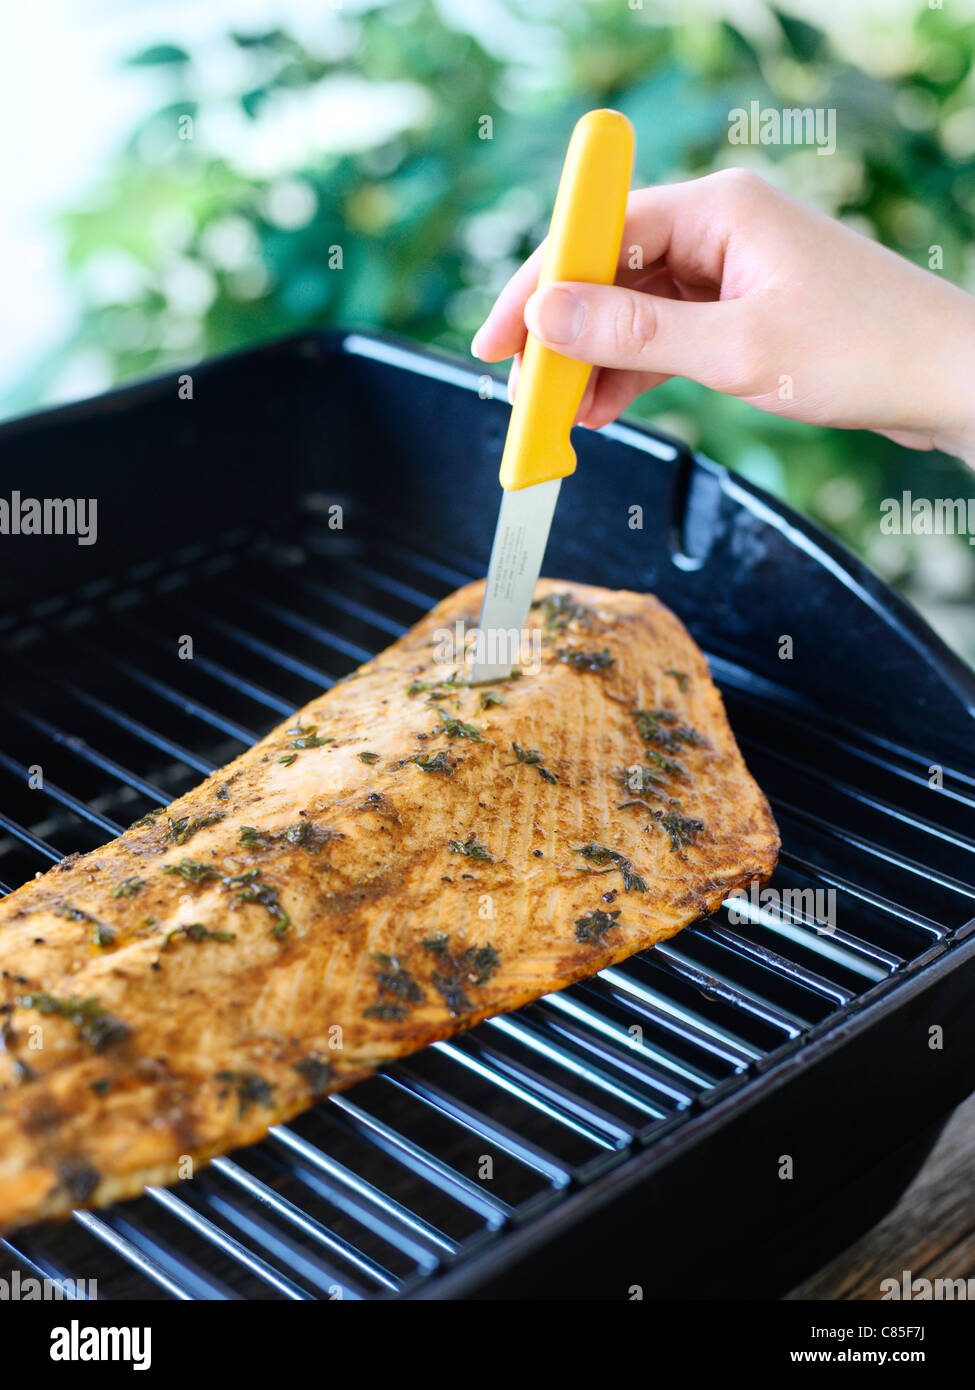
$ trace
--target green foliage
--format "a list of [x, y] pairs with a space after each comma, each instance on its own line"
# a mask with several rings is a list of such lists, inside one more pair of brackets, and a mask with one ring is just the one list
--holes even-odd
[[[227, 35], [238, 81], [236, 135], [225, 139], [227, 96], [210, 90], [208, 53], [161, 43], [132, 58], [169, 88], [162, 107], [133, 132], [105, 184], [65, 219], [68, 264], [82, 303], [78, 332], [47, 373], [81, 351], [107, 354], [114, 381], [324, 323], [383, 327], [462, 352], [505, 277], [543, 234], [568, 134], [577, 115], [592, 105], [617, 105], [638, 128], [638, 183], [693, 176], [747, 159], [786, 187], [860, 226], [920, 265], [939, 244], [947, 278], [965, 280], [975, 236], [975, 136], [963, 113], [975, 49], [975, 22], [921, 6], [896, 64], [859, 69], [813, 24], [776, 7], [761, 40], [717, 19], [664, 20], [619, 0], [506, 0], [508, 23], [494, 23], [491, 43], [453, 26], [433, 0], [392, 0], [355, 13], [330, 10], [317, 47], [281, 29]], [[941, 469], [949, 496], [972, 491], [969, 474], [948, 460], [925, 463], [877, 436], [812, 429], [765, 415], [677, 380], [643, 398], [636, 411], [682, 432], [693, 444], [786, 497], [871, 554], [881, 497], [918, 483], [918, 469]], [[728, 112], [757, 98], [762, 104], [836, 107], [839, 148], [833, 157], [786, 146], [743, 150], [728, 143]], [[355, 121], [322, 123], [320, 97], [354, 80], [382, 102], [386, 84], [396, 84], [395, 110], [406, 113], [398, 126], [364, 138]], [[290, 153], [281, 134], [297, 124], [306, 136]]]

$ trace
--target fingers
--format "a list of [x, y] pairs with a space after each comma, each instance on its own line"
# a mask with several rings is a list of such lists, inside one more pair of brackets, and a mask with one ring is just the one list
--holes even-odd
[[[631, 288], [662, 270], [682, 288], [683, 298], [717, 297], [722, 288], [729, 237], [761, 221], [773, 191], [760, 178], [740, 170], [728, 170], [697, 180], [635, 191], [629, 195], [616, 278], [616, 284]], [[524, 306], [537, 285], [545, 249], [543, 242], [507, 283], [471, 345], [473, 354], [485, 361], [497, 361], [521, 351], [525, 341]]]
[[503, 360], [520, 352], [524, 346], [526, 334], [523, 313], [525, 302], [536, 287], [545, 247], [544, 241], [519, 268], [503, 288], [484, 323], [475, 335], [471, 345], [472, 354], [482, 360], [490, 362]]
[[531, 333], [543, 343], [566, 356], [625, 371], [660, 375], [682, 375], [717, 389], [746, 393], [756, 372], [753, 352], [745, 347], [752, 334], [749, 312], [743, 301], [689, 301], [653, 296], [623, 288], [577, 283], [560, 283], [537, 290], [525, 306], [525, 319]]

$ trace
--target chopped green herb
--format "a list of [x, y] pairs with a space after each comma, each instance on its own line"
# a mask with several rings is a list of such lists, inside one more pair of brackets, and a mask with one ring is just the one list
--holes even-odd
[[369, 765], [373, 765], [379, 761], [379, 754], [369, 751], [362, 751], [357, 756], [360, 761]]
[[92, 914], [67, 902], [62, 902], [53, 908], [54, 915], [71, 920], [89, 924], [92, 929], [92, 943], [102, 948], [114, 945], [116, 938], [116, 932], [114, 928], [102, 922]]
[[280, 940], [291, 924], [291, 919], [280, 904], [278, 888], [263, 881], [260, 869], [252, 868], [242, 873], [224, 878], [223, 883], [232, 891], [237, 904], [255, 904], [263, 907], [277, 920], [271, 934]]
[[343, 834], [327, 828], [317, 827], [309, 820], [304, 819], [286, 828], [283, 834], [284, 841], [290, 845], [303, 848], [312, 853], [318, 853], [325, 844], [331, 840], [344, 838]]
[[541, 608], [546, 629], [553, 632], [564, 630], [570, 623], [578, 621], [586, 626], [591, 616], [590, 610], [576, 600], [569, 591], [550, 595], [532, 604], [533, 608]]
[[487, 690], [481, 692], [479, 697], [480, 709], [484, 710], [497, 706], [504, 706], [505, 702], [493, 691]]
[[315, 827], [311, 821], [306, 819], [292, 825], [277, 833], [248, 826], [240, 826], [240, 843], [249, 849], [266, 849], [277, 843], [283, 842], [293, 846], [304, 848], [313, 853], [319, 852], [323, 845], [333, 838], [345, 838], [338, 833], [328, 829]]
[[664, 673], [674, 678], [681, 693], [685, 693], [688, 687], [689, 677], [687, 673], [672, 668], [668, 668]]
[[121, 880], [112, 891], [111, 898], [117, 898], [122, 897], [131, 898], [145, 886], [145, 881], [137, 876], [131, 876]]
[[277, 762], [286, 766], [292, 766], [297, 759], [297, 753], [292, 753], [278, 758]]
[[435, 936], [422, 940], [422, 946], [438, 958], [444, 968], [434, 972], [431, 978], [434, 986], [444, 999], [451, 1014], [456, 1015], [473, 1007], [463, 990], [465, 984], [482, 985], [488, 981], [500, 963], [498, 952], [490, 942], [480, 946], [471, 946], [458, 955], [451, 952], [447, 935], [439, 932]]
[[216, 1072], [216, 1080], [235, 1083], [238, 1099], [238, 1118], [243, 1118], [253, 1104], [260, 1104], [269, 1107], [274, 1104], [273, 1087], [264, 1079], [253, 1073], [241, 1073], [230, 1071]]
[[212, 930], [199, 923], [193, 923], [179, 926], [166, 934], [162, 949], [168, 949], [170, 945], [175, 939], [180, 938], [196, 942], [211, 941], [222, 943], [228, 943], [236, 940], [236, 934], [222, 930]]
[[658, 794], [660, 787], [664, 785], [664, 780], [660, 773], [650, 768], [645, 769], [639, 766], [634, 766], [629, 768], [619, 769], [616, 774], [616, 779], [627, 791], [637, 794]]
[[423, 948], [435, 954], [440, 955], [447, 954], [449, 947], [449, 940], [447, 934], [440, 932], [431, 937], [422, 939], [421, 944]]
[[150, 827], [155, 825], [157, 817], [165, 813], [165, 807], [157, 807], [147, 813], [131, 825], [130, 829]]
[[294, 1064], [293, 1069], [305, 1078], [313, 1095], [319, 1098], [325, 1094], [332, 1079], [332, 1065], [314, 1052], [307, 1057]]
[[438, 681], [427, 681], [417, 680], [411, 681], [407, 688], [407, 695], [412, 696], [426, 691], [430, 699], [439, 698], [446, 698], [456, 691], [457, 687], [466, 685], [466, 681], [461, 680], [459, 671], [455, 670], [450, 676]]
[[450, 764], [446, 750], [440, 750], [436, 753], [418, 755], [411, 760], [426, 773], [442, 773], [448, 775], [453, 775], [454, 767]]
[[489, 862], [493, 862], [493, 857], [484, 845], [476, 839], [476, 835], [472, 833], [463, 844], [456, 840], [447, 841], [452, 852], [459, 853], [478, 860]]
[[662, 828], [670, 835], [671, 843], [671, 852], [679, 852], [689, 844], [693, 843], [697, 835], [705, 829], [704, 823], [697, 819], [689, 817], [675, 811], [656, 816]]
[[192, 883], [200, 883], [216, 879], [220, 877], [219, 871], [211, 865], [185, 857], [178, 863], [165, 865], [162, 870], [163, 874], [178, 876]]
[[616, 662], [607, 647], [600, 652], [587, 652], [566, 648], [558, 649], [557, 654], [560, 660], [581, 671], [596, 671], [608, 669]]
[[623, 877], [624, 891], [637, 891], [643, 893], [647, 892], [647, 885], [640, 875], [635, 872], [631, 861], [618, 852], [590, 841], [575, 851], [580, 854], [589, 862], [599, 867], [615, 864]]
[[299, 722], [286, 732], [295, 735], [290, 747], [301, 750], [323, 746], [328, 743], [334, 742], [334, 738], [327, 736], [320, 736], [317, 731], [318, 725], [312, 725], [302, 726]]
[[659, 752], [654, 749], [646, 749], [643, 756], [654, 766], [667, 773], [682, 777], [687, 776], [683, 768], [677, 763], [665, 757]]
[[59, 998], [44, 991], [16, 997], [16, 1002], [21, 1008], [38, 1010], [42, 1015], [55, 1015], [69, 1019], [78, 1029], [80, 1037], [91, 1044], [97, 1052], [127, 1040], [131, 1034], [131, 1029], [104, 1009], [95, 998], [82, 999], [73, 995]]
[[407, 1017], [409, 1010], [405, 1005], [392, 1001], [384, 1001], [367, 1007], [362, 1014], [367, 1018], [374, 1018], [387, 1021], [401, 1021]]
[[60, 1161], [57, 1168], [59, 1179], [78, 1203], [87, 1202], [96, 1191], [102, 1180], [98, 1171], [84, 1159], [74, 1156], [69, 1156]]
[[701, 742], [700, 735], [693, 728], [677, 724], [677, 715], [673, 711], [662, 709], [645, 711], [636, 711], [633, 716], [636, 720], [639, 733], [644, 742], [654, 744], [670, 753], [680, 752], [682, 744], [697, 744]]
[[225, 800], [229, 799], [230, 795], [230, 780], [223, 782], [214, 794], [216, 799]]
[[483, 736], [475, 727], [452, 717], [445, 712], [442, 708], [438, 708], [437, 712], [443, 722], [434, 729], [434, 733], [443, 732], [447, 738], [460, 738], [472, 741], [483, 741]]
[[224, 817], [223, 813], [212, 813], [207, 815], [193, 818], [186, 816], [175, 819], [169, 817], [169, 835], [174, 843], [181, 846], [187, 842], [200, 830], [222, 821]]
[[387, 995], [393, 995], [406, 1004], [416, 1004], [424, 1002], [425, 997], [422, 989], [409, 970], [402, 966], [398, 958], [384, 953], [373, 953], [372, 960], [380, 967], [375, 976], [378, 987], [378, 1002], [383, 1003]]
[[247, 825], [241, 825], [239, 833], [239, 843], [247, 848], [266, 848], [277, 838], [269, 832]]
[[604, 935], [615, 927], [621, 914], [619, 910], [608, 912], [596, 908], [575, 921], [575, 932], [576, 940], [581, 943], [600, 944]]
[[537, 750], [530, 749], [528, 750], [522, 749], [518, 743], [512, 741], [512, 748], [518, 761], [527, 765], [534, 766], [544, 781], [555, 784], [558, 780], [555, 774], [544, 767], [542, 756]]
[[462, 983], [458, 978], [435, 971], [432, 975], [432, 982], [434, 986], [442, 996], [452, 1017], [461, 1013], [469, 1011], [473, 1007], [463, 990]]

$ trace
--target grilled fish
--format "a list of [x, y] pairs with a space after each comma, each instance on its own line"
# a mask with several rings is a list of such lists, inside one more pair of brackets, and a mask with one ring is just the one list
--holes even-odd
[[541, 580], [536, 595], [537, 666], [487, 688], [465, 685], [463, 664], [444, 665], [440, 645], [458, 622], [476, 622], [483, 584], [451, 594], [400, 640], [174, 804], [147, 814], [105, 847], [69, 859], [0, 900], [0, 1230], [108, 1203], [187, 1175], [208, 1159], [260, 1139], [268, 1129], [394, 1059], [566, 985], [665, 938], [719, 905], [732, 889], [770, 876], [780, 843], [768, 804], [741, 759], [702, 654], [674, 615], [651, 596]]

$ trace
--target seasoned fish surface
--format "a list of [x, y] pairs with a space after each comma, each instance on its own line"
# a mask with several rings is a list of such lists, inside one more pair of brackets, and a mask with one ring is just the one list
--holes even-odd
[[544, 633], [539, 668], [485, 688], [464, 686], [464, 668], [438, 661], [437, 631], [477, 617], [483, 585], [471, 585], [450, 596], [395, 644], [170, 807], [149, 813], [109, 845], [67, 860], [0, 901], [0, 1229], [107, 1203], [188, 1174], [196, 1164], [260, 1138], [270, 1127], [394, 1059], [577, 980], [673, 934], [716, 906], [735, 887], [767, 878], [775, 864], [779, 838], [768, 806], [738, 752], [703, 657], [679, 621], [652, 596], [541, 580], [533, 618]]

